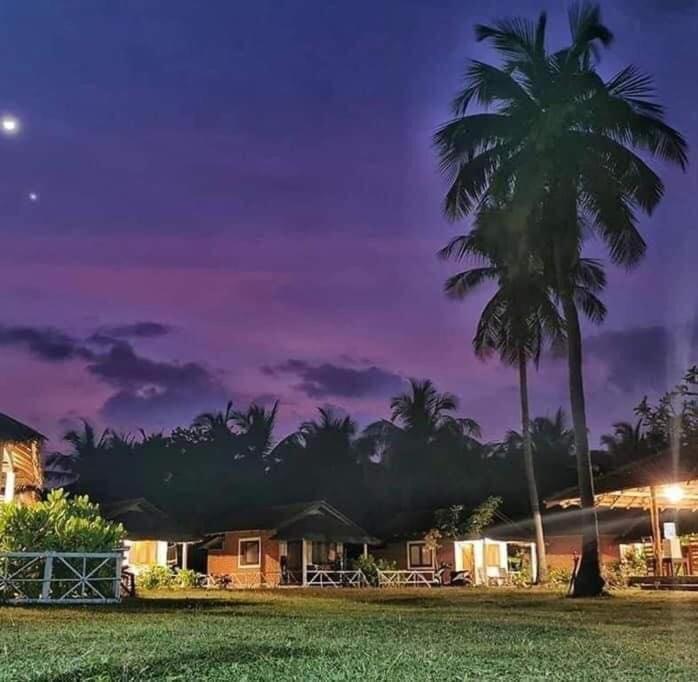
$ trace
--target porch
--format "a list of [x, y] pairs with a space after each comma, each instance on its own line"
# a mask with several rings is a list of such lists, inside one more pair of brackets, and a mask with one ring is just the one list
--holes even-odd
[[0, 413], [0, 502], [11, 502], [16, 499], [29, 502], [36, 499], [43, 485], [43, 469], [41, 459], [41, 447], [45, 438], [42, 434], [6, 415]]

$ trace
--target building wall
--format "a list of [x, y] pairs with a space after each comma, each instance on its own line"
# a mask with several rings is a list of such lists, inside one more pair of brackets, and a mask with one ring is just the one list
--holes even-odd
[[[263, 585], [274, 585], [280, 583], [280, 549], [278, 541], [270, 538], [275, 531], [254, 530], [246, 531], [225, 532], [222, 549], [214, 549], [208, 550], [207, 565], [207, 574], [212, 575], [228, 575], [233, 577], [234, 586], [246, 586], [251, 587]], [[240, 565], [239, 556], [240, 540], [260, 538], [260, 567], [248, 567]]]
[[[395, 565], [398, 570], [408, 570], [407, 551], [408, 553], [408, 542], [415, 542], [420, 540], [415, 539], [413, 540], [407, 540], [393, 541], [377, 547], [373, 547], [369, 549], [369, 554], [373, 556], [377, 559], [381, 559]], [[435, 562], [437, 567], [443, 563], [453, 564], [454, 556], [453, 541], [449, 540], [441, 541], [441, 545], [437, 550]]]
[[[574, 564], [574, 555], [580, 553], [582, 537], [580, 533], [568, 535], [546, 536], [546, 547], [547, 563], [550, 568], [559, 569], [572, 569]], [[608, 535], [600, 535], [600, 557], [602, 563], [609, 563], [620, 559], [620, 545], [615, 537]]]

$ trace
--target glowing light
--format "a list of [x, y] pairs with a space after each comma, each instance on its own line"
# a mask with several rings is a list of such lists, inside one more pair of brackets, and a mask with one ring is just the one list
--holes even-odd
[[38, 195], [36, 192], [29, 192], [28, 197], [30, 201], [34, 202], [38, 201], [39, 196]]
[[681, 501], [684, 496], [684, 491], [681, 486], [677, 484], [673, 484], [665, 488], [665, 495], [668, 500], [672, 503], [677, 503]]
[[20, 124], [19, 120], [15, 117], [11, 115], [3, 115], [0, 119], [0, 128], [5, 135], [14, 135], [18, 133], [20, 128]]

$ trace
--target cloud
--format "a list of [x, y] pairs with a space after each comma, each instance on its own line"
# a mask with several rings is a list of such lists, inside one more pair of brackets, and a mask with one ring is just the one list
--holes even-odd
[[93, 353], [86, 345], [70, 336], [64, 332], [50, 327], [6, 326], [0, 326], [0, 346], [17, 347], [24, 349], [37, 358], [50, 362], [62, 362], [75, 359], [89, 359], [93, 358]]
[[227, 392], [218, 378], [202, 365], [194, 362], [183, 363], [155, 361], [138, 354], [129, 342], [118, 342], [88, 365], [87, 370], [100, 380], [118, 389], [116, 393], [108, 399], [102, 409], [102, 413], [108, 418], [122, 423], [133, 424], [135, 420], [142, 420], [146, 414], [150, 421], [172, 421], [173, 416], [184, 414], [189, 418], [197, 411], [210, 408], [225, 401]]
[[678, 325], [670, 330], [665, 327], [656, 325], [647, 327], [637, 327], [619, 331], [608, 331], [592, 337], [585, 342], [585, 349], [588, 357], [597, 360], [606, 367], [608, 382], [625, 392], [651, 388], [662, 391], [667, 390], [676, 383], [690, 362], [696, 358], [698, 346], [698, 329], [683, 325]]
[[154, 424], [165, 426], [189, 419], [199, 412], [223, 404], [228, 397], [228, 393], [218, 377], [201, 364], [193, 362], [182, 363], [152, 360], [138, 353], [131, 343], [117, 337], [145, 338], [160, 336], [169, 332], [169, 327], [153, 322], [141, 322], [100, 329], [83, 342], [58, 329], [23, 326], [0, 327], [0, 345], [21, 348], [40, 360], [56, 363], [78, 360], [84, 361], [86, 370], [100, 382], [114, 388], [116, 392], [107, 399], [100, 411], [106, 419], [131, 428]]
[[353, 398], [378, 395], [385, 395], [401, 389], [403, 381], [399, 375], [375, 366], [360, 369], [327, 363], [316, 365], [297, 359], [290, 359], [283, 363], [275, 366], [264, 366], [261, 371], [270, 377], [286, 374], [297, 376], [301, 382], [293, 387], [312, 398], [324, 398], [330, 396]]
[[142, 321], [134, 323], [103, 327], [101, 328], [90, 337], [90, 341], [104, 345], [109, 345], [120, 339], [137, 339], [154, 338], [166, 335], [172, 331], [170, 326], [157, 322], [149, 321]]

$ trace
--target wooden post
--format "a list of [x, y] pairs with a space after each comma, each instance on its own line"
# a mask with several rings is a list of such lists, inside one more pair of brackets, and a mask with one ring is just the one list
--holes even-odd
[[367, 543], [364, 543], [363, 546], [363, 557], [366, 558], [368, 557], [368, 547]]
[[45, 556], [45, 562], [44, 567], [41, 598], [47, 601], [50, 599], [51, 591], [51, 585], [53, 562], [53, 552], [48, 552]]
[[183, 541], [182, 546], [182, 553], [181, 557], [182, 563], [182, 569], [187, 569], [188, 567], [188, 543]]
[[307, 551], [306, 547], [307, 547], [306, 541], [304, 538], [302, 541], [302, 586], [306, 586], [307, 582]]
[[654, 486], [650, 486], [650, 522], [652, 525], [652, 540], [654, 544], [654, 559], [656, 566], [656, 574], [660, 577], [662, 574], [663, 563], [662, 558], [662, 533], [659, 524], [659, 507], [657, 504], [657, 492]]

